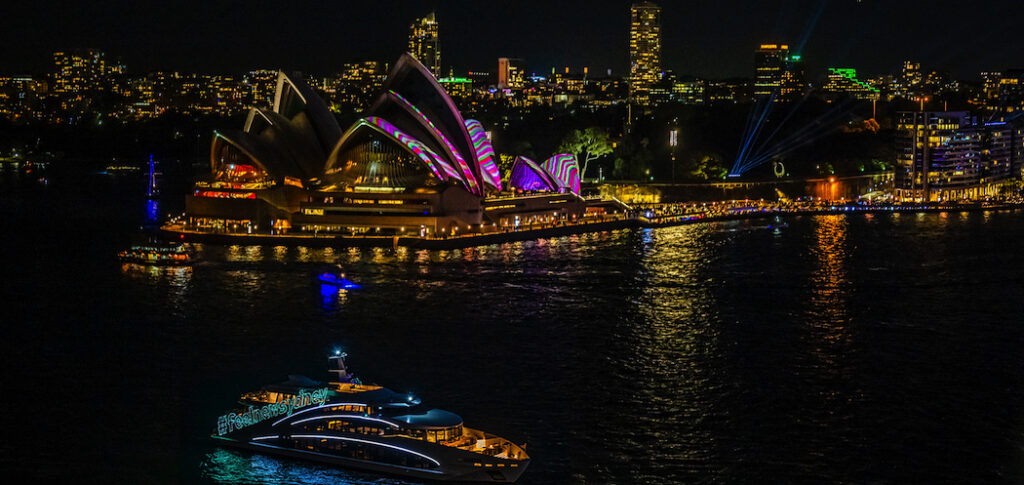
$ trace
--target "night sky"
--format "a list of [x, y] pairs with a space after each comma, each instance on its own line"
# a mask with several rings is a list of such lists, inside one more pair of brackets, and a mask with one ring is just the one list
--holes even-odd
[[[285, 68], [321, 74], [335, 73], [342, 62], [369, 59], [393, 61], [405, 50], [409, 21], [436, 8], [440, 22], [444, 71], [493, 70], [497, 57], [524, 57], [531, 72], [546, 73], [553, 67], [579, 69], [587, 65], [594, 74], [610, 69], [619, 76], [628, 68], [627, 44], [630, 1], [595, 0], [417, 1], [383, 0], [364, 1], [342, 0], [327, 1], [105, 0], [96, 2], [43, 0], [5, 5], [0, 35], [6, 48], [0, 50], [0, 74], [48, 73], [54, 49], [93, 46], [123, 58], [132, 74], [161, 69], [215, 73], [234, 73], [257, 68]], [[663, 68], [710, 78], [752, 75], [753, 49], [763, 41], [804, 45], [803, 54], [812, 79], [828, 66], [853, 67], [868, 75], [896, 72], [904, 59], [920, 60], [926, 69], [946, 70], [958, 78], [975, 78], [979, 71], [1024, 67], [1024, 11], [1019, 0], [757, 0], [659, 1], [663, 9]]]

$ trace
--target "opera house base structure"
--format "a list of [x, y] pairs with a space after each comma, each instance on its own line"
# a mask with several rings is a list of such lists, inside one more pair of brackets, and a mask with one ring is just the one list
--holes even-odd
[[481, 244], [464, 238], [521, 239], [534, 232], [571, 227], [582, 233], [587, 225], [623, 220], [629, 207], [614, 201], [589, 201], [581, 197], [579, 165], [571, 154], [555, 155], [541, 164], [518, 156], [504, 186], [488, 136], [480, 122], [464, 119], [451, 99], [425, 67], [407, 53], [394, 66], [380, 96], [365, 116], [343, 131], [323, 100], [296, 74], [279, 73], [273, 109], [251, 109], [242, 131], [216, 132], [211, 146], [210, 175], [198, 181], [186, 199], [186, 213], [163, 228], [183, 240], [272, 244], [307, 244], [311, 238], [340, 245], [397, 245], [422, 246], [424, 241], [461, 240], [465, 246]]

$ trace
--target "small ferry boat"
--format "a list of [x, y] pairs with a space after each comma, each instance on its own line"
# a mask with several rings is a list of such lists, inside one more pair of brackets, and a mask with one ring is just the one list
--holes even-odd
[[242, 395], [239, 403], [243, 406], [220, 417], [212, 437], [222, 444], [263, 453], [303, 459], [339, 466], [417, 479], [486, 482], [515, 482], [530, 463], [523, 446], [497, 436], [464, 426], [462, 418], [453, 413], [436, 409], [422, 409], [420, 398], [374, 385], [367, 385], [348, 374], [342, 352], [329, 357], [329, 370], [334, 376], [330, 382], [318, 382], [302, 376], [290, 376], [288, 381]]
[[337, 286], [346, 289], [355, 289], [361, 287], [358, 284], [346, 278], [345, 273], [339, 271], [337, 274], [329, 272], [323, 272], [319, 274], [318, 278], [321, 283], [328, 285]]
[[151, 244], [132, 246], [130, 249], [119, 252], [118, 256], [123, 262], [154, 265], [187, 265], [192, 264], [198, 261], [198, 256], [194, 248], [186, 244]]

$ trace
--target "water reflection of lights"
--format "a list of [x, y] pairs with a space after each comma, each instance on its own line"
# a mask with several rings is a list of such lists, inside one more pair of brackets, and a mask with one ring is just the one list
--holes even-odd
[[187, 284], [191, 278], [193, 273], [193, 268], [190, 266], [170, 266], [152, 265], [133, 263], [123, 263], [121, 267], [122, 271], [126, 274], [133, 275], [143, 275], [152, 278], [161, 279], [168, 278], [173, 285], [180, 286]]
[[349, 290], [340, 287], [335, 285], [321, 284], [320, 290], [321, 296], [321, 305], [322, 309], [327, 310], [336, 305], [339, 306], [347, 303]]
[[200, 472], [204, 481], [228, 484], [242, 483], [268, 485], [317, 485], [325, 483], [360, 485], [381, 484], [403, 485], [413, 483], [390, 478], [383, 481], [378, 476], [324, 466], [320, 466], [297, 460], [279, 459], [261, 454], [218, 448], [207, 454], [200, 466]]
[[[725, 388], [715, 371], [723, 366], [715, 362], [727, 357], [721, 342], [718, 309], [722, 307], [713, 285], [707, 285], [710, 264], [719, 257], [713, 229], [707, 224], [659, 230], [656, 244], [647, 243], [648, 234], [640, 237], [643, 268], [627, 286], [640, 294], [629, 298], [630, 304], [628, 321], [633, 322], [623, 353], [622, 372], [630, 380], [646, 381], [634, 386], [635, 391], [625, 394], [631, 402], [646, 411], [624, 418], [637, 421], [631, 430], [650, 430], [648, 439], [664, 439], [658, 430], [673, 429], [671, 456], [673, 460], [702, 460], [716, 451], [715, 437], [707, 425], [720, 417], [714, 405]], [[640, 439], [644, 437], [630, 436], [624, 440]], [[672, 381], [672, 387], [658, 384]]]
[[248, 261], [257, 261], [262, 260], [263, 251], [262, 250], [262, 246], [248, 246], [246, 249], [246, 257]]
[[147, 199], [146, 206], [146, 223], [151, 225], [159, 222], [160, 216], [160, 206], [158, 201], [154, 199]]
[[422, 265], [430, 262], [430, 251], [424, 249], [416, 251], [416, 258], [415, 263]]
[[372, 261], [375, 263], [381, 263], [385, 261], [386, 257], [385, 250], [379, 247], [375, 247], [373, 250], [373, 256]]
[[844, 215], [815, 216], [815, 244], [812, 249], [817, 265], [811, 277], [812, 288], [810, 314], [808, 319], [812, 332], [811, 338], [816, 347], [815, 354], [822, 364], [822, 370], [829, 375], [838, 376], [842, 371], [840, 361], [846, 353], [842, 347], [849, 343], [850, 336], [848, 327], [849, 317], [847, 312], [849, 284], [846, 266], [848, 261], [847, 239], [848, 220]]
[[287, 248], [284, 246], [274, 246], [274, 259], [279, 262], [285, 262], [287, 254]]

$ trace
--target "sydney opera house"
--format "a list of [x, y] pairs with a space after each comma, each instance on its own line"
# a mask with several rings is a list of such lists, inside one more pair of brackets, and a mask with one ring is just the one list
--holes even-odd
[[588, 204], [581, 198], [579, 165], [572, 155], [557, 155], [541, 163], [522, 157], [516, 158], [508, 176], [503, 178], [487, 132], [479, 122], [465, 118], [428, 70], [407, 53], [394, 66], [380, 96], [363, 117], [343, 131], [323, 100], [296, 74], [279, 73], [273, 109], [251, 109], [242, 131], [216, 132], [211, 147], [211, 175], [197, 182], [185, 205], [189, 227], [208, 232], [281, 234], [286, 233], [439, 237], [469, 233], [501, 232], [539, 223], [557, 224], [585, 217]]

